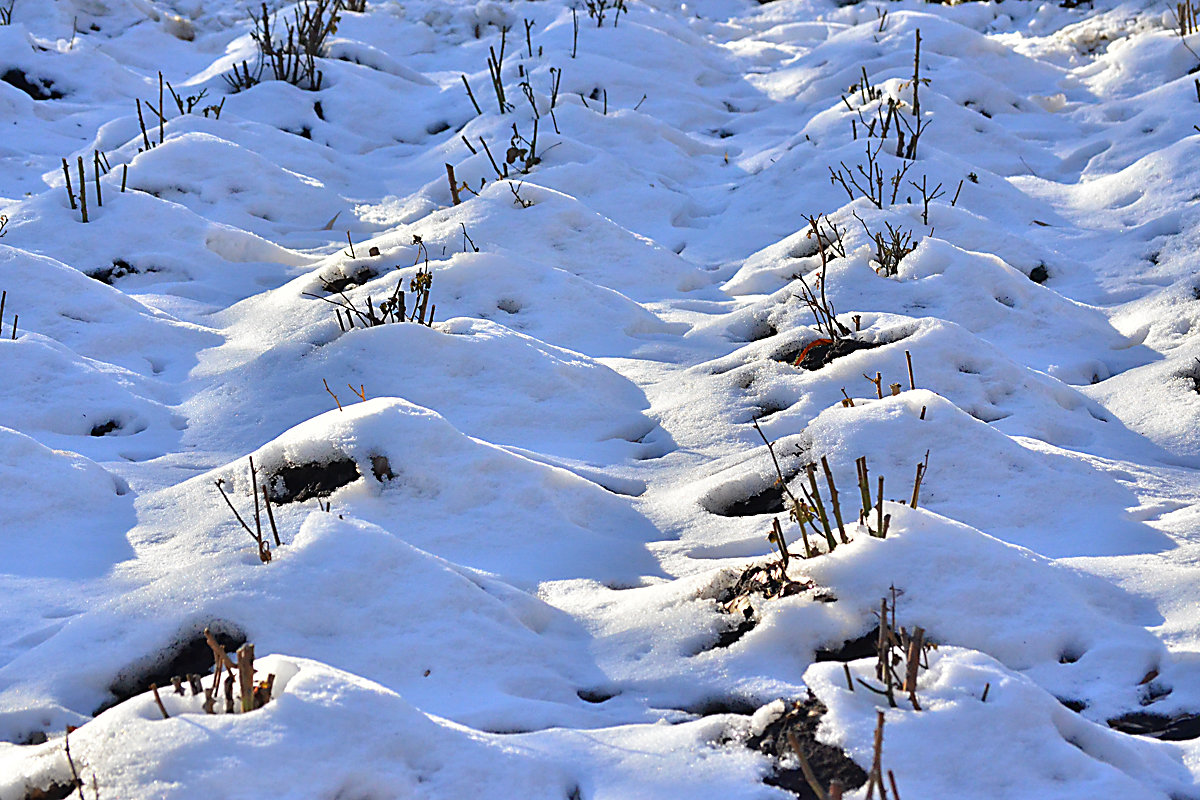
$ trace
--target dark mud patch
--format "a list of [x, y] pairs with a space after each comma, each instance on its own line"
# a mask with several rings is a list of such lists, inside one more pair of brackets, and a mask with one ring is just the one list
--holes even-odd
[[750, 737], [746, 742], [747, 746], [771, 757], [776, 761], [774, 769], [763, 781], [769, 785], [785, 789], [803, 800], [816, 800], [816, 796], [805, 779], [794, 753], [793, 741], [800, 746], [820, 785], [826, 787], [835, 781], [840, 781], [847, 792], [866, 784], [868, 774], [839, 748], [819, 742], [815, 736], [822, 717], [828, 709], [811, 694], [805, 701], [793, 701], [781, 715], [767, 725], [761, 733]]
[[1200, 714], [1169, 717], [1165, 715], [1146, 712], [1133, 712], [1108, 721], [1109, 727], [1124, 733], [1149, 737], [1164, 741], [1186, 741], [1200, 738]]
[[[98, 715], [103, 711], [149, 690], [151, 685], [170, 686], [174, 677], [185, 678], [190, 675], [207, 675], [213, 666], [213, 654], [203, 634], [204, 626], [193, 626], [184, 630], [169, 644], [156, 653], [141, 659], [122, 670], [109, 687], [111, 698], [103, 703], [92, 715]], [[246, 640], [246, 636], [240, 627], [232, 623], [217, 621], [207, 625], [218, 643], [228, 652], [235, 652]]]

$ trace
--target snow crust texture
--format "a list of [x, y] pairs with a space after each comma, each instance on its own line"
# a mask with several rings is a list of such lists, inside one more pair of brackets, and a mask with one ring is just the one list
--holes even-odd
[[[905, 798], [1197, 800], [1200, 791], [1200, 446], [1200, 173], [1200, 40], [1159, 4], [1135, 3], [674, 0], [373, 0], [344, 9], [314, 56], [320, 85], [270, 79], [237, 92], [226, 76], [260, 65], [254, 24], [241, 0], [18, 0], [0, 10], [0, 547], [0, 800], [35, 798], [80, 776], [99, 798], [542, 798], [561, 800], [791, 798], [773, 777], [798, 763], [744, 746], [796, 701], [813, 696], [825, 710], [816, 736], [869, 770], [877, 711], [885, 711], [884, 761]], [[175, 692], [163, 670], [206, 671], [203, 629], [256, 646], [258, 679], [274, 675], [271, 702], [247, 714], [205, 714], [202, 696]], [[920, 710], [867, 691], [876, 663], [849, 645], [876, 630], [880, 598], [894, 602], [897, 624], [937, 644], [918, 671]], [[831, 551], [816, 521], [805, 545], [783, 496], [811, 491], [807, 464], [831, 505], [826, 469], [837, 481], [846, 537]], [[778, 559], [773, 519], [789, 541], [791, 591], [734, 597], [748, 568]], [[862, 517], [856, 463], [864, 457], [889, 527]], [[307, 7], [267, 3], [277, 36]], [[267, 563], [222, 494], [249, 528], [275, 526]]]

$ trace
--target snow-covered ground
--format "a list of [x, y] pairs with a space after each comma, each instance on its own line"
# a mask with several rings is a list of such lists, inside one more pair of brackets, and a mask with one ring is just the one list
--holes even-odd
[[[236, 93], [223, 77], [258, 55], [242, 0], [18, 0], [0, 15], [0, 291], [0, 800], [63, 795], [78, 771], [89, 798], [765, 798], [794, 796], [767, 782], [799, 761], [750, 746], [790, 703], [815, 695], [825, 709], [816, 738], [870, 769], [877, 710], [885, 710], [883, 765], [911, 798], [1200, 798], [1200, 454], [1200, 172], [1200, 34], [1183, 37], [1165, 4], [865, 1], [627, 0], [627, 12], [569, 0], [373, 0], [343, 13], [321, 48], [319, 90], [270, 79]], [[253, 642], [259, 679], [274, 675], [271, 702], [246, 714], [205, 714], [200, 697], [170, 687], [171, 670], [207, 672], [206, 626], [229, 646]], [[876, 628], [880, 598], [895, 599], [897, 623], [938, 643], [917, 675], [921, 711], [846, 683], [875, 678], [875, 657], [841, 647]], [[797, 495], [823, 457], [837, 480], [848, 542], [806, 560], [756, 420]], [[801, 295], [807, 286], [832, 303], [848, 337], [869, 345], [810, 370], [792, 363], [821, 334]], [[428, 270], [433, 321], [348, 327], [336, 303], [372, 312]], [[767, 535], [777, 518], [792, 547], [790, 596], [737, 595], [738, 577], [779, 557]], [[857, 458], [885, 480], [886, 539], [858, 521]], [[220, 494], [254, 527], [256, 486], [265, 487], [280, 540], [267, 564]], [[894, 230], [913, 247], [889, 270], [872, 237]], [[495, 56], [508, 105], [501, 111], [487, 62]], [[918, 508], [910, 508], [915, 472], [929, 451]], [[273, 1], [280, 33], [296, 6]], [[84, 164], [88, 222], [81, 219], [79, 158]]]

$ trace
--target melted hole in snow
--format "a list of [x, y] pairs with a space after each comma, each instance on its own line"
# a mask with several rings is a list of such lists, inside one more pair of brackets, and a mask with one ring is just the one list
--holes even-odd
[[496, 303], [496, 306], [499, 310], [512, 315], [516, 314], [521, 311], [522, 307], [517, 301], [509, 298], [503, 298]]
[[[173, 677], [185, 678], [189, 675], [207, 675], [213, 666], [213, 654], [203, 634], [204, 625], [190, 627], [179, 633], [172, 642], [155, 654], [143, 658], [121, 670], [108, 688], [113, 698], [103, 703], [92, 716], [147, 691], [152, 683], [161, 687], [170, 685]], [[246, 635], [238, 625], [224, 621], [214, 621], [207, 624], [217, 642], [228, 652], [235, 652], [246, 640]]]

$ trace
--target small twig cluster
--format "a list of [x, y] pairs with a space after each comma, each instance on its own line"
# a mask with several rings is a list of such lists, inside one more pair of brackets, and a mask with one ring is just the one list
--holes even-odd
[[625, 0], [584, 0], [584, 4], [590, 18], [595, 20], [597, 27], [603, 27], [606, 16], [609, 12], [613, 12], [613, 28], [617, 27], [621, 13], [628, 13]]
[[[917, 686], [920, 669], [929, 669], [928, 653], [937, 646], [925, 640], [925, 630], [918, 625], [911, 630], [896, 625], [896, 602], [897, 590], [892, 586], [892, 599], [882, 598], [877, 616], [879, 622], [876, 646], [877, 656], [875, 669], [876, 679], [882, 687], [875, 686], [859, 678], [858, 684], [870, 691], [885, 697], [892, 708], [897, 708], [896, 693], [906, 694], [914, 710], [922, 710], [917, 694]], [[849, 681], [850, 670], [846, 667], [849, 690], [854, 691], [854, 683]]]
[[[878, 399], [884, 399], [882, 373], [876, 371], [875, 378], [864, 373], [863, 377], [875, 387]], [[915, 381], [911, 353], [907, 349], [905, 352], [910, 389], [915, 389]], [[847, 395], [844, 386], [841, 390], [844, 396], [842, 403], [843, 407], [855, 407], [854, 400]], [[890, 394], [895, 397], [901, 393], [901, 383], [890, 383]], [[925, 419], [926, 409], [923, 405], [920, 415], [921, 420]], [[855, 319], [857, 324], [859, 318], [857, 315]]]
[[235, 92], [250, 88], [260, 82], [265, 69], [269, 65], [273, 79], [287, 82], [300, 88], [315, 91], [321, 90], [324, 74], [317, 68], [316, 59], [322, 55], [327, 38], [336, 31], [344, 0], [302, 0], [293, 11], [292, 21], [284, 20], [284, 35], [278, 39], [266, 2], [262, 2], [260, 13], [250, 15], [255, 28], [250, 32], [259, 52], [255, 71], [251, 71], [247, 62], [243, 61], [240, 72], [236, 63], [231, 74], [225, 76], [225, 80]]
[[390, 295], [376, 306], [372, 298], [367, 296], [365, 309], [360, 307], [340, 288], [322, 278], [323, 285], [328, 292], [338, 295], [337, 299], [305, 292], [305, 296], [316, 298], [337, 307], [336, 313], [339, 326], [344, 332], [359, 327], [374, 327], [390, 323], [413, 322], [432, 327], [436, 306], [429, 304], [433, 277], [428, 258], [428, 252], [421, 237], [415, 235], [413, 243], [418, 249], [415, 265], [424, 260], [424, 266], [409, 280], [409, 291], [412, 296], [411, 301], [406, 298], [403, 279], [398, 280], [395, 288]]
[[1185, 37], [1194, 33], [1198, 30], [1197, 21], [1197, 12], [1200, 8], [1194, 5], [1188, 0], [1176, 3], [1175, 14], [1178, 26], [1177, 30], [1181, 38]]
[[896, 202], [899, 190], [905, 176], [911, 165], [911, 161], [905, 161], [891, 176], [885, 177], [879, 158], [883, 147], [883, 141], [873, 145], [869, 140], [866, 147], [866, 165], [858, 164], [852, 169], [843, 162], [839, 162], [840, 170], [828, 167], [832, 186], [841, 185], [851, 201], [860, 196], [866, 198], [877, 208], [881, 209]]
[[815, 280], [815, 288], [808, 283], [802, 275], [797, 274], [796, 278], [800, 281], [801, 287], [799, 298], [809, 309], [813, 317], [817, 328], [821, 335], [833, 343], [850, 334], [850, 330], [837, 320], [835, 307], [826, 295], [827, 271], [831, 253], [842, 258], [846, 255], [843, 241], [844, 231], [826, 217], [819, 215], [815, 217], [805, 217], [809, 224], [809, 230], [806, 236], [816, 240], [817, 252], [821, 261], [820, 270]]
[[[76, 163], [79, 187], [79, 194], [75, 194], [72, 184], [70, 166], [66, 158], [61, 159], [65, 180], [65, 187], [71, 208], [80, 210], [82, 223], [89, 223], [87, 200], [87, 179], [83, 157], [78, 155]], [[97, 207], [103, 207], [103, 197], [100, 178], [112, 169], [104, 153], [98, 150], [94, 150], [92, 162], [94, 189]], [[125, 192], [128, 167], [124, 164], [122, 177], [121, 192]]]
[[[227, 505], [241, 526], [255, 541], [259, 558], [262, 563], [268, 563], [272, 560], [271, 541], [267, 539], [262, 527], [261, 507], [259, 501], [260, 491], [253, 459], [249, 457], [249, 465], [254, 503], [254, 519], [255, 525], [253, 529], [247, 524], [225, 492], [223, 479], [216, 479], [215, 485]], [[261, 495], [271, 530], [274, 546], [281, 547], [281, 542], [275, 522], [269, 494], [268, 487], [264, 484], [261, 488]]]
[[[270, 673], [265, 680], [256, 683], [254, 665], [254, 644], [244, 643], [237, 651], [237, 663], [233, 661], [212, 635], [209, 629], [205, 627], [204, 634], [214, 658], [214, 669], [211, 687], [203, 686], [199, 676], [189, 674], [188, 678], [193, 694], [204, 693], [203, 711], [208, 714], [215, 714], [218, 693], [223, 671], [225, 675], [223, 688], [224, 702], [224, 714], [247, 713], [263, 707], [271, 700], [275, 675]], [[176, 694], [183, 694], [183, 689], [177, 677], [175, 684]], [[167, 713], [160, 702], [159, 707], [165, 718]], [[235, 681], [238, 689], [236, 701], [234, 696]]]
[[[821, 457], [819, 467], [825, 479], [828, 500], [827, 504], [818, 484], [818, 463], [807, 463], [803, 468], [807, 478], [807, 484], [802, 480], [798, 485], [803, 500], [792, 493], [773, 446], [755, 420], [753, 426], [768, 448], [777, 476], [776, 481], [783, 491], [790, 517], [799, 527], [804, 550], [802, 558], [811, 558], [826, 552], [832, 552], [838, 545], [850, 543], [840, 503], [840, 496], [827, 457]], [[879, 475], [877, 497], [872, 497], [867, 459], [864, 455], [856, 460], [857, 477], [861, 503], [858, 522], [871, 537], [886, 538], [892, 515], [884, 513], [884, 479]], [[792, 555], [778, 520], [774, 520], [767, 539], [779, 549], [782, 566], [786, 567]], [[921, 486], [928, 466], [928, 450], [924, 462], [918, 464], [916, 476], [910, 501], [900, 501], [914, 508], [918, 506]], [[810, 531], [817, 543], [824, 539], [826, 548], [823, 552], [809, 540]], [[874, 516], [874, 528], [870, 523]]]
[[12, 16], [15, 0], [10, 0], [7, 7], [0, 6], [0, 26], [10, 25], [12, 20]]
[[912, 232], [893, 225], [889, 221], [884, 222], [886, 233], [882, 231], [872, 232], [862, 218], [855, 214], [867, 235], [875, 245], [875, 261], [878, 265], [875, 269], [878, 274], [888, 277], [897, 275], [900, 261], [915, 249]]

